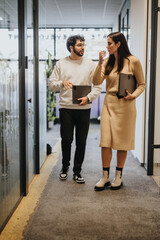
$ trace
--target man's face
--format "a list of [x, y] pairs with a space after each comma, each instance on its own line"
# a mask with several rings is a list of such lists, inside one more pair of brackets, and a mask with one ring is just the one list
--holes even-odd
[[74, 46], [73, 47], [73, 51], [76, 55], [81, 56], [83, 56], [84, 52], [84, 42], [80, 40], [76, 40], [76, 42]]

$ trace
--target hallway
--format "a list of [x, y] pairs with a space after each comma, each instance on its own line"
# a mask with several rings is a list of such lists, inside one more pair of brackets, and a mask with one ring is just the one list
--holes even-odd
[[[48, 157], [41, 170], [41, 174], [35, 177], [30, 186], [29, 194], [23, 198], [17, 209], [2, 233], [0, 237], [1, 240], [64, 240], [128, 240], [132, 239], [137, 240], [156, 240], [160, 239], [160, 199], [158, 186], [154, 181], [152, 177], [146, 175], [145, 169], [139, 166], [140, 164], [129, 151], [127, 161], [124, 169], [123, 176], [124, 187], [118, 191], [111, 191], [110, 189], [100, 192], [94, 192], [94, 185], [101, 176], [101, 163], [99, 143], [99, 135], [100, 133], [98, 124], [91, 124], [87, 144], [85, 159], [82, 174], [86, 181], [85, 185], [79, 185], [72, 180], [72, 161], [67, 181], [59, 181], [59, 173], [61, 166], [61, 156], [59, 134], [59, 125], [55, 125], [53, 129], [48, 132], [48, 139], [49, 143], [53, 142], [53, 153]], [[116, 156], [114, 151], [110, 174], [111, 182], [114, 177], [114, 173], [116, 162]], [[73, 147], [72, 154], [74, 151], [74, 142]]]
[[[159, 238], [159, 224], [160, 174], [160, 136], [159, 132], [160, 112], [159, 104], [160, 98], [160, 54], [160, 0], [85, 0], [2, 0], [0, 4], [0, 31], [1, 35], [0, 42], [0, 239], [64, 239], [85, 239], [109, 239]], [[84, 57], [93, 60], [97, 65], [99, 58], [99, 51], [106, 50], [108, 33], [121, 31], [127, 40], [131, 53], [140, 60], [144, 73], [146, 85], [146, 89], [136, 101], [137, 114], [135, 138], [135, 146], [134, 157], [129, 153], [123, 174], [124, 186], [122, 190], [117, 192], [106, 191], [98, 193], [93, 191], [95, 184], [101, 176], [101, 160], [99, 144], [99, 125], [91, 125], [82, 175], [87, 183], [83, 186], [77, 185], [72, 179], [72, 166], [71, 166], [68, 180], [64, 182], [59, 181], [59, 174], [61, 167], [61, 154], [59, 132], [59, 126], [55, 125], [52, 130], [48, 131], [54, 121], [59, 122], [59, 92], [51, 93], [48, 88], [49, 77], [58, 60], [65, 58], [69, 55], [66, 45], [66, 41], [70, 35], [79, 34], [85, 36], [85, 53]], [[104, 80], [101, 94], [92, 102], [91, 119], [93, 123], [100, 115], [106, 91], [106, 84]], [[116, 157], [114, 153], [110, 177], [112, 182], [115, 173]], [[54, 146], [53, 153], [46, 159], [46, 143]], [[123, 229], [122, 217], [127, 228]]]

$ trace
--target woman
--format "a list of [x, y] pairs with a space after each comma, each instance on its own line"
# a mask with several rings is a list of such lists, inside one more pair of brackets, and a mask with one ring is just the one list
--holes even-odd
[[[108, 35], [107, 41], [108, 43], [107, 48], [110, 56], [103, 61], [103, 58], [106, 52], [102, 51], [99, 54], [99, 62], [93, 77], [93, 84], [96, 85], [101, 84], [106, 78], [106, 89], [107, 93], [105, 97], [103, 106], [101, 114], [101, 136], [100, 143], [102, 159], [103, 171], [103, 175], [99, 182], [95, 185], [95, 190], [98, 191], [104, 190], [106, 188], [111, 185], [111, 189], [114, 190], [120, 189], [122, 185], [122, 172], [126, 159], [127, 155], [127, 151], [134, 149], [135, 139], [136, 106], [135, 99], [143, 92], [145, 88], [145, 84], [143, 72], [140, 62], [137, 57], [133, 56], [130, 52], [125, 38], [123, 34], [119, 32], [115, 32]], [[136, 77], [137, 84], [137, 88], [132, 94], [126, 90], [127, 95], [123, 98], [119, 99], [116, 94], [118, 93], [119, 75], [120, 73], [131, 74]], [[111, 159], [112, 161], [112, 148], [117, 150], [117, 164], [115, 178], [112, 184], [110, 184], [109, 174]]]

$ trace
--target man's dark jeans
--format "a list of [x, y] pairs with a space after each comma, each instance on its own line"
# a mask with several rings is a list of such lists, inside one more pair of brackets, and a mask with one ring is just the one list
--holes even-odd
[[86, 144], [87, 137], [89, 128], [90, 114], [90, 109], [79, 110], [77, 109], [69, 109], [61, 108], [60, 111], [60, 125], [61, 123], [60, 130], [61, 137], [62, 157], [62, 162], [63, 168], [65, 168], [69, 167], [70, 163], [71, 153], [71, 147], [73, 139], [74, 129], [75, 127], [75, 133], [76, 147], [74, 159], [74, 163], [73, 172], [76, 173], [80, 173], [81, 171], [81, 167], [84, 159]]

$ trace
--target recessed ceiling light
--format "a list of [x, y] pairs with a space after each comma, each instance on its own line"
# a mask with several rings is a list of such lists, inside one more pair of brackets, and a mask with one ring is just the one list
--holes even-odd
[[2, 19], [4, 18], [0, 17], [0, 21], [4, 20]]

